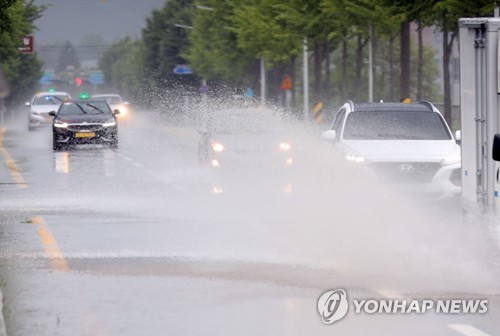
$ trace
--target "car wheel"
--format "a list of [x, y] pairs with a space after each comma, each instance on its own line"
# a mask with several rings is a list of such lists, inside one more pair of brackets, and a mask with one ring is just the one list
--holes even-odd
[[53, 149], [54, 151], [58, 151], [62, 149], [63, 149], [64, 146], [63, 145], [59, 143], [54, 140], [53, 141]]
[[110, 143], [110, 147], [114, 149], [117, 149], [118, 147], [118, 137], [117, 139], [116, 135]]

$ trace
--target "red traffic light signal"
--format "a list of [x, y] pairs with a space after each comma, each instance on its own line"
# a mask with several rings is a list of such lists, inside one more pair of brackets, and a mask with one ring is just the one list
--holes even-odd
[[74, 77], [74, 82], [77, 86], [81, 86], [83, 81], [80, 77], [76, 77], [75, 79]]

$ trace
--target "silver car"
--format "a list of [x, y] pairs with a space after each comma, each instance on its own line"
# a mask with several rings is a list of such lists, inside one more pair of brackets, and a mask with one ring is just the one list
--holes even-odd
[[24, 104], [29, 107], [29, 129], [31, 130], [36, 127], [45, 124], [49, 124], [52, 122], [52, 118], [49, 114], [49, 112], [58, 110], [60, 106], [63, 102], [71, 99], [70, 95], [65, 92], [60, 91], [56, 92], [40, 92], [34, 95], [31, 100]]

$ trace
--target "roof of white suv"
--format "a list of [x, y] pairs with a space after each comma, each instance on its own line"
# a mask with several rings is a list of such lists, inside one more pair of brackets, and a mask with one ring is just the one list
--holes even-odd
[[365, 112], [374, 111], [399, 111], [428, 112], [433, 112], [440, 113], [431, 103], [424, 101], [417, 102], [413, 103], [393, 103], [395, 102], [386, 103], [382, 102], [378, 103], [354, 103], [351, 101], [348, 102], [351, 107], [351, 112], [361, 111]]

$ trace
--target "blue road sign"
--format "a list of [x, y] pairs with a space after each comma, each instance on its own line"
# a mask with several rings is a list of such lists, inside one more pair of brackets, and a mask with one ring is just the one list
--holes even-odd
[[92, 85], [96, 85], [103, 84], [104, 82], [104, 76], [102, 72], [97, 72], [93, 73], [90, 73], [89, 76], [89, 81]]
[[186, 65], [177, 65], [174, 69], [173, 71], [175, 74], [182, 75], [192, 74], [193, 73], [191, 69]]

